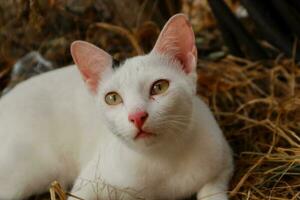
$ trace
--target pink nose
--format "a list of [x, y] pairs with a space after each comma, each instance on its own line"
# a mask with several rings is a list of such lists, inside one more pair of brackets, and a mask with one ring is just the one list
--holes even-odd
[[134, 124], [138, 129], [142, 129], [141, 128], [146, 120], [148, 116], [148, 113], [144, 111], [139, 111], [131, 114], [129, 114], [128, 119], [128, 120], [133, 123], [134, 123]]

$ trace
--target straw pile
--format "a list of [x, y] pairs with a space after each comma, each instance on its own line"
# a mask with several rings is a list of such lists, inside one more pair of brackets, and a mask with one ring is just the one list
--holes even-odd
[[230, 190], [231, 199], [287, 199], [300, 199], [300, 181], [299, 177], [300, 173], [300, 67], [293, 62], [293, 60], [281, 59], [264, 63], [247, 61], [228, 56], [228, 57], [217, 63], [207, 62], [200, 62], [199, 79], [199, 93], [206, 97], [209, 104], [220, 124], [234, 151], [235, 157], [235, 171]]

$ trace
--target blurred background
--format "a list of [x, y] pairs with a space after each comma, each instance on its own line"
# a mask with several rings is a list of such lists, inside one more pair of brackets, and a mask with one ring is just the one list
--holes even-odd
[[169, 17], [180, 12], [188, 16], [195, 32], [198, 52], [198, 93], [209, 105], [221, 126], [234, 151], [236, 166], [236, 170], [228, 192], [232, 199], [300, 199], [300, 72], [299, 63], [300, 55], [298, 50], [300, 33], [300, 0], [294, 0], [145, 0], [11, 0], [7, 1], [1, 0], [0, 5], [0, 93], [5, 94], [18, 83], [35, 75], [68, 65], [73, 63], [69, 50], [71, 42], [75, 40], [86, 40], [109, 52], [115, 59], [120, 60], [150, 51], [162, 27]]

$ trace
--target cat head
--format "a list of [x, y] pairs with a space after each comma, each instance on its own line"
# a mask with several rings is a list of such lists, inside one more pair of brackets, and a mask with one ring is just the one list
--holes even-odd
[[112, 132], [128, 145], [134, 148], [145, 149], [158, 148], [159, 145], [163, 146], [167, 143], [180, 141], [187, 131], [191, 121], [193, 100], [196, 94], [196, 69], [197, 53], [195, 45], [194, 33], [186, 17], [182, 13], [172, 17], [166, 24], [161, 32], [153, 49], [149, 54], [128, 59], [117, 69], [112, 69], [112, 58], [109, 54], [93, 45], [82, 41], [75, 41], [71, 46], [71, 54], [90, 92], [94, 96], [107, 123]]

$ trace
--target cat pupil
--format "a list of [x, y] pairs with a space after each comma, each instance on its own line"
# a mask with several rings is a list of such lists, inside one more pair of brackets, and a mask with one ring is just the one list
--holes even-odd
[[158, 84], [158, 87], [160, 91], [161, 89], [161, 84]]

